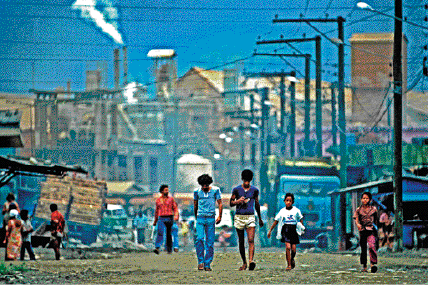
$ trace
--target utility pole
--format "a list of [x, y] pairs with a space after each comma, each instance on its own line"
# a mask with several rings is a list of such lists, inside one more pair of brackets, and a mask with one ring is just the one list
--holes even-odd
[[[316, 128], [317, 146], [316, 150], [318, 157], [322, 157], [322, 116], [321, 85], [321, 38], [322, 37], [318, 36], [313, 38], [287, 39], [274, 40], [258, 41], [257, 44], [289, 43], [296, 42], [304, 42], [313, 41], [315, 42], [316, 56]], [[310, 71], [309, 67], [310, 59], [310, 55], [299, 54], [301, 56], [305, 56], [306, 61], [305, 76], [305, 131], [304, 148], [307, 149], [310, 144]]]
[[[284, 82], [284, 78], [287, 76], [295, 76], [295, 72], [286, 72], [283, 71], [279, 72], [244, 72], [243, 76], [248, 77], [280, 77], [282, 82]], [[285, 109], [285, 88], [281, 88], [282, 83], [281, 83], [280, 87], [281, 91], [280, 97], [281, 101], [280, 103], [281, 109], [280, 107], [281, 129], [280, 134], [283, 136], [287, 135], [284, 131], [285, 121], [284, 117]], [[254, 53], [254, 55], [280, 56], [285, 56], [287, 55], [281, 54], [262, 54]], [[263, 125], [263, 114], [264, 100], [262, 97], [262, 127]], [[268, 149], [267, 155], [271, 154], [270, 153], [270, 140], [267, 145]], [[289, 142], [293, 145], [294, 145], [294, 135], [293, 137], [293, 141]], [[300, 57], [302, 55], [289, 55], [292, 56]], [[263, 93], [263, 88], [262, 91]]]
[[402, 184], [402, 95], [403, 91], [402, 86], [402, 9], [402, 0], [395, 0], [394, 40], [393, 61], [394, 97], [394, 156], [395, 160], [394, 167], [394, 194], [395, 222], [396, 251], [402, 251], [403, 247], [403, 219], [402, 196], [403, 189]]
[[[226, 111], [225, 114], [231, 118], [235, 118], [244, 119], [249, 121], [252, 127], [258, 124], [259, 117], [254, 114], [260, 110], [255, 108], [255, 104], [254, 93], [256, 92], [260, 92], [261, 89], [255, 88], [253, 89], [237, 90], [224, 92], [223, 94], [231, 93], [248, 94], [250, 95], [250, 111], [240, 110], [236, 110]], [[251, 163], [254, 169], [256, 168], [256, 163], [257, 141], [253, 136], [251, 139]], [[242, 154], [243, 152], [241, 147], [241, 164], [242, 162]], [[252, 130], [252, 133], [256, 131]]]
[[[335, 83], [332, 83], [330, 87], [331, 89], [331, 104], [332, 130], [332, 143], [333, 149], [336, 149], [337, 145], [337, 120], [336, 113], [337, 115], [336, 104], [336, 91], [337, 87]], [[337, 157], [337, 154], [334, 154], [334, 157]]]
[[318, 157], [322, 157], [322, 120], [322, 97], [321, 74], [321, 37], [317, 35], [316, 40], [316, 136], [317, 140], [316, 147], [316, 152]]
[[[290, 157], [293, 158], [295, 157], [295, 143], [296, 123], [296, 102], [295, 98], [296, 88], [296, 84], [295, 80], [292, 80], [290, 84], [290, 111], [291, 115], [289, 128], [290, 138]], [[295, 78], [297, 72], [293, 71], [292, 70], [291, 75], [291, 76]]]
[[347, 175], [346, 171], [347, 165], [347, 157], [346, 134], [346, 127], [345, 104], [344, 79], [344, 31], [343, 24], [346, 20], [340, 16], [335, 19], [334, 18], [328, 19], [324, 19], [320, 18], [316, 19], [274, 19], [272, 23], [301, 23], [303, 22], [308, 23], [312, 22], [327, 23], [336, 22], [338, 25], [338, 38], [340, 42], [336, 45], [338, 45], [338, 95], [339, 120], [340, 136], [340, 169], [341, 187], [343, 188], [347, 187]]

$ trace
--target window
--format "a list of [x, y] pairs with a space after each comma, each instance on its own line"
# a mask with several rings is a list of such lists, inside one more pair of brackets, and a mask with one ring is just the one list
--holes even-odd
[[135, 181], [140, 182], [141, 182], [143, 177], [142, 176], [142, 172], [143, 164], [142, 157], [134, 157], [134, 177]]
[[158, 180], [157, 178], [158, 166], [158, 159], [154, 157], [150, 157], [149, 162], [149, 183], [152, 184], [156, 184]]
[[126, 160], [127, 157], [124, 155], [119, 155], [118, 158], [118, 163], [119, 167], [126, 168], [127, 166], [127, 160], [126, 162], [127, 158]]
[[205, 117], [203, 116], [194, 116], [193, 119], [193, 128], [194, 126], [195, 130], [199, 130], [200, 129], [205, 128]]

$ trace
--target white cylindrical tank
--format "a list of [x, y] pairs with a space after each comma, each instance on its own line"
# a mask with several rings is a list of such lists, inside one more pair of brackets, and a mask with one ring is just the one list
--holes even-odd
[[200, 187], [197, 181], [198, 177], [203, 174], [208, 174], [213, 178], [213, 173], [212, 164], [210, 160], [198, 155], [192, 154], [183, 154], [177, 161], [177, 192], [182, 193], [192, 193], [196, 188]]

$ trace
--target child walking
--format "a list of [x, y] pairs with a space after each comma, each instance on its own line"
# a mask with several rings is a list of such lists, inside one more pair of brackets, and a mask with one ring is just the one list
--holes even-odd
[[25, 256], [25, 250], [27, 250], [30, 258], [30, 260], [35, 260], [35, 255], [31, 245], [31, 238], [33, 230], [33, 225], [32, 227], [31, 221], [28, 215], [28, 210], [22, 210], [20, 214], [20, 215], [23, 222], [22, 235], [22, 242], [20, 256], [20, 260], [23, 261]]
[[286, 206], [280, 210], [276, 216], [275, 220], [270, 229], [267, 235], [270, 239], [272, 230], [279, 224], [279, 228], [277, 238], [280, 238], [282, 242], [286, 244], [286, 258], [288, 266], [287, 266], [286, 270], [292, 270], [295, 266], [296, 245], [300, 243], [297, 231], [297, 224], [298, 222], [302, 223], [303, 219], [301, 212], [297, 207], [293, 207], [294, 201], [294, 195], [291, 193], [286, 193], [284, 200]]
[[360, 237], [361, 254], [360, 258], [360, 262], [363, 266], [362, 272], [367, 272], [367, 243], [369, 247], [370, 262], [371, 264], [371, 272], [373, 273], [377, 272], [377, 261], [376, 242], [377, 244], [376, 234], [377, 232], [375, 226], [377, 222], [377, 211], [376, 207], [370, 204], [372, 197], [371, 192], [364, 192], [361, 197], [361, 206], [357, 208], [355, 212], [353, 217], [359, 231]]

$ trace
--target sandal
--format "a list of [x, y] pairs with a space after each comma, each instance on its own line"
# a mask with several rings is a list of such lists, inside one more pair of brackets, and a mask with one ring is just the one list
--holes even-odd
[[243, 264], [239, 269], [239, 271], [246, 270], [247, 268], [247, 264]]
[[366, 268], [364, 268], [360, 271], [363, 272], [368, 272]]
[[284, 270], [289, 271], [293, 269], [291, 268], [293, 267], [289, 266]]
[[204, 270], [204, 264], [199, 264], [198, 266], [198, 270]]

